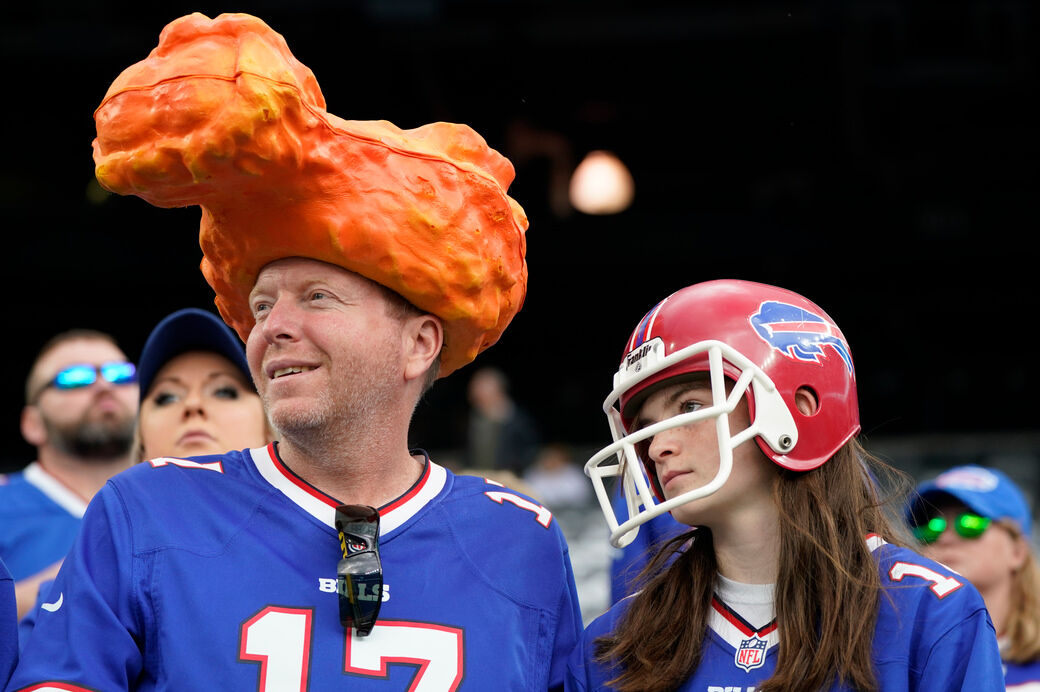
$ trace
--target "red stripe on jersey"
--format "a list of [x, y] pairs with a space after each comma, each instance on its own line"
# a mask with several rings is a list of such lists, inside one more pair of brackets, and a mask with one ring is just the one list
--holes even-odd
[[268, 451], [271, 459], [276, 469], [287, 479], [302, 490], [322, 502], [334, 508], [342, 504], [314, 487], [298, 476], [287, 466], [282, 461], [279, 457], [276, 450], [275, 444], [271, 443], [268, 447]]
[[[317, 489], [293, 472], [278, 456], [275, 445], [271, 443], [268, 447], [269, 455], [276, 469], [288, 480], [314, 498], [331, 507], [336, 508], [343, 503]], [[406, 493], [390, 503], [379, 508], [379, 514], [383, 516], [402, 506], [417, 495], [421, 491], [431, 475], [431, 468], [430, 459], [426, 457], [423, 471], [420, 477]]]
[[777, 623], [775, 619], [768, 624], [757, 630], [748, 623], [714, 595], [712, 598], [712, 607], [725, 619], [743, 634], [748, 637], [756, 635], [760, 638], [764, 638], [777, 629]]
[[378, 509], [381, 516], [387, 514], [410, 500], [419, 493], [429, 478], [431, 470], [430, 458], [426, 457], [423, 472], [420, 477], [406, 493], [396, 500]]

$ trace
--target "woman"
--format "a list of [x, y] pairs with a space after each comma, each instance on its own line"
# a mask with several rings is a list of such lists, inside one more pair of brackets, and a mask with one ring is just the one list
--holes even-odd
[[214, 314], [198, 309], [190, 308], [175, 312], [163, 319], [150, 334], [143, 349], [138, 369], [141, 397], [138, 421], [136, 453], [138, 461], [163, 457], [181, 458], [263, 446], [272, 439], [261, 401], [252, 383], [242, 344], [226, 325]]
[[995, 627], [1006, 669], [1006, 686], [1008, 690], [1040, 689], [1040, 567], [1030, 541], [1032, 518], [1025, 497], [1008, 476], [999, 470], [977, 466], [960, 466], [948, 470], [932, 480], [920, 485], [907, 513], [907, 520], [924, 554], [948, 566], [969, 580], [981, 593]]
[[[828, 315], [801, 295], [763, 284], [727, 280], [707, 282], [680, 290], [654, 307], [633, 331], [605, 409], [615, 441], [586, 464], [616, 547], [628, 543], [641, 524], [668, 511], [690, 529], [667, 543], [651, 564], [644, 587], [590, 624], [569, 662], [568, 690], [661, 690], [947, 690], [1000, 688], [1002, 675], [994, 631], [978, 592], [947, 569], [898, 545], [884, 512], [879, 490], [890, 477], [855, 441], [860, 429], [853, 364], [846, 339]], [[628, 519], [618, 525], [606, 480], [617, 477], [625, 494]]]

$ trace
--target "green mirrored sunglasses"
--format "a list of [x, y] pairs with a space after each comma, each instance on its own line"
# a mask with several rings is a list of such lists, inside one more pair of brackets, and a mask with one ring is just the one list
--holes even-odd
[[[960, 537], [972, 539], [981, 536], [991, 524], [992, 519], [970, 512], [965, 512], [956, 516], [952, 523], [955, 531]], [[948, 527], [949, 523], [945, 516], [936, 516], [929, 519], [926, 523], [913, 527], [913, 533], [920, 542], [927, 544], [935, 542]]]

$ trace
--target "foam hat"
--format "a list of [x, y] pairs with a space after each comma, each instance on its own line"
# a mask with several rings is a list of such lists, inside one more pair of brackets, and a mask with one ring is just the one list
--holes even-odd
[[167, 24], [150, 56], [124, 70], [113, 83], [95, 113], [97, 136], [93, 143], [96, 179], [109, 191], [138, 196], [159, 207], [201, 206], [201, 270], [213, 290], [220, 315], [245, 341], [255, 322], [247, 298], [262, 267], [281, 258], [302, 257], [331, 263], [376, 281], [442, 321], [446, 330], [440, 373], [444, 377], [496, 342], [524, 302], [527, 284], [526, 241], [527, 218], [519, 204], [505, 193], [515, 174], [510, 162], [467, 125], [438, 122], [405, 131], [386, 121], [348, 121], [329, 113], [313, 72], [293, 57], [283, 37], [257, 18], [246, 14], [221, 14], [213, 20], [196, 12]]
[[142, 350], [137, 369], [141, 400], [147, 396], [155, 377], [165, 364], [181, 354], [192, 351], [205, 351], [217, 353], [232, 363], [242, 374], [248, 387], [254, 387], [242, 342], [215, 314], [196, 308], [187, 308], [172, 313], [159, 322], [149, 335]]
[[1022, 492], [1005, 473], [997, 469], [971, 465], [952, 467], [933, 479], [919, 485], [907, 511], [908, 522], [921, 514], [929, 500], [935, 500], [947, 494], [981, 516], [997, 520], [1008, 519], [1015, 522], [1024, 536], [1029, 537], [1031, 533], [1032, 517], [1026, 500]]

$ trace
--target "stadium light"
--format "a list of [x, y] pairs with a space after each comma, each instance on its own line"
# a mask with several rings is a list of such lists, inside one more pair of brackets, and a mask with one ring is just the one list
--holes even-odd
[[634, 197], [634, 182], [632, 176], [622, 161], [610, 151], [597, 150], [589, 153], [577, 167], [571, 178], [569, 188], [569, 197], [573, 208], [585, 213], [601, 215], [618, 213], [629, 207]]

